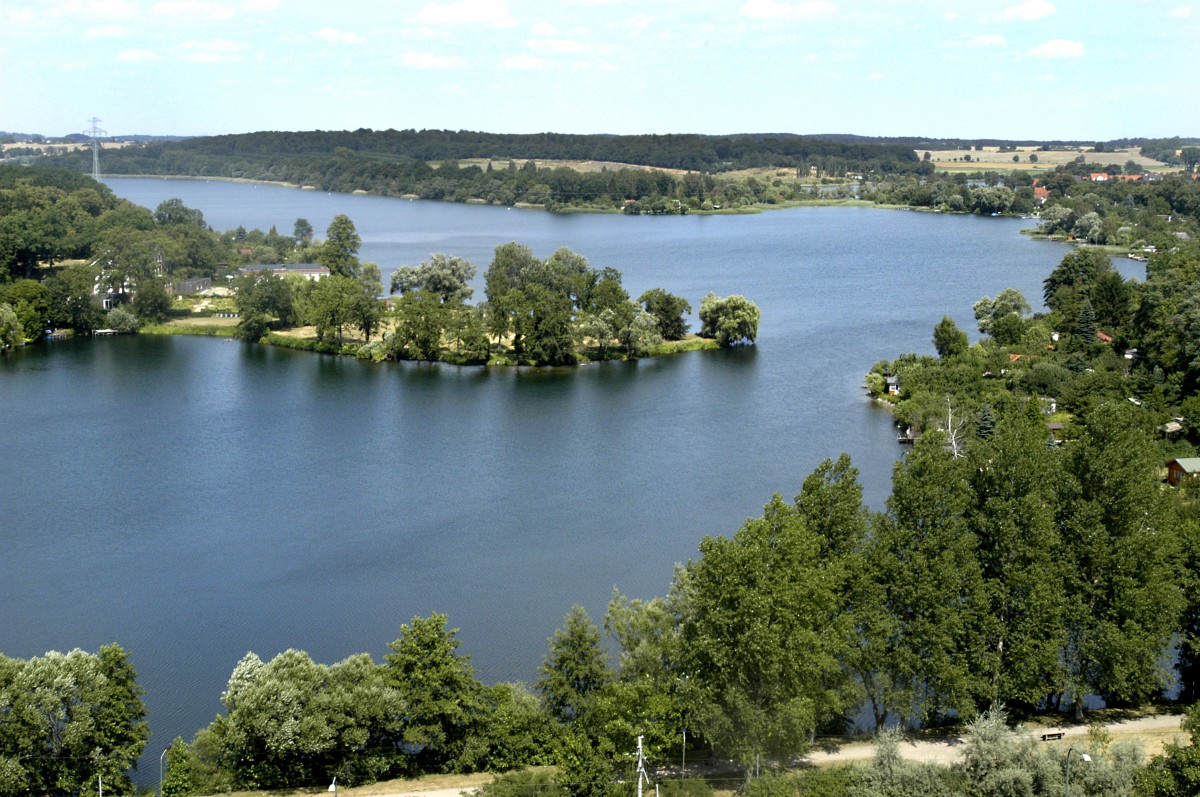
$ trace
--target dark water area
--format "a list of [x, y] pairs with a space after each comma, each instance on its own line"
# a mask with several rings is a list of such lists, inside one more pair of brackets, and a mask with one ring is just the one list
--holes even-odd
[[778, 491], [790, 497], [820, 460], [848, 451], [859, 470], [868, 504], [882, 510], [899, 449], [888, 413], [866, 399], [860, 386], [872, 362], [910, 351], [932, 354], [932, 327], [947, 313], [975, 337], [971, 304], [1006, 287], [1017, 287], [1037, 306], [1041, 281], [1067, 250], [1019, 234], [1026, 222], [856, 208], [797, 209], [747, 216], [648, 218], [573, 216], [209, 182], [111, 179], [115, 192], [148, 207], [177, 196], [219, 230], [243, 225], [289, 233], [296, 217], [306, 217], [320, 233], [337, 212], [351, 216], [364, 240], [362, 255], [387, 271], [440, 251], [469, 258], [484, 271], [495, 246], [515, 239], [543, 257], [562, 245], [622, 271], [630, 294], [660, 286], [698, 305], [705, 292], [745, 294], [763, 309], [759, 343], [753, 348], [566, 369], [465, 368], [401, 363], [381, 365], [205, 338], [119, 337], [31, 346], [0, 363], [0, 431], [8, 456], [0, 458], [0, 653], [21, 657], [117, 641], [129, 651], [145, 690], [153, 735], [143, 772], [176, 734], [189, 738], [220, 710], [219, 696], [236, 662], [251, 649], [265, 659], [294, 646], [327, 663], [366, 650], [379, 660], [410, 618], [443, 611], [485, 681], [534, 680], [549, 637], [575, 602], [599, 621], [614, 588], [643, 599], [666, 591], [674, 564], [692, 558], [703, 535], [730, 534]]

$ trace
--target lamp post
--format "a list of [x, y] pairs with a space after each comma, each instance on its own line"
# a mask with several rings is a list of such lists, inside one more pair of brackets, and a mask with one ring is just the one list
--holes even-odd
[[1077, 751], [1073, 748], [1069, 748], [1066, 756], [1065, 787], [1064, 797], [1069, 797], [1070, 777], [1070, 759], [1072, 752], [1076, 753], [1083, 762], [1087, 763], [1091, 763], [1091, 758], [1088, 754]]
[[163, 797], [163, 770], [164, 758], [170, 748], [165, 748], [160, 755], [160, 773], [158, 797]]

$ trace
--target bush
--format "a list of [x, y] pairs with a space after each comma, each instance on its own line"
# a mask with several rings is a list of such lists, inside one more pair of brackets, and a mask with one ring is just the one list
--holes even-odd
[[140, 325], [139, 319], [131, 311], [119, 306], [114, 308], [107, 313], [105, 322], [108, 327], [115, 330], [120, 333], [136, 333]]
[[712, 797], [714, 792], [710, 784], [702, 778], [686, 778], [682, 779], [666, 780], [659, 785], [658, 791], [659, 797]]
[[480, 787], [476, 792], [477, 797], [529, 797], [534, 794], [538, 797], [566, 797], [566, 791], [556, 783], [547, 769], [530, 769], [528, 770], [516, 771], [499, 776], [491, 783]]

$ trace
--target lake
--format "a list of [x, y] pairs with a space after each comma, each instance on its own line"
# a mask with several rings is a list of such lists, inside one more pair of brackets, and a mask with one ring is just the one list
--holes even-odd
[[908, 351], [932, 353], [932, 328], [947, 313], [975, 337], [971, 305], [1012, 286], [1038, 306], [1042, 280], [1067, 251], [1061, 245], [1031, 242], [1018, 232], [1028, 221], [856, 208], [793, 209], [748, 216], [643, 217], [572, 215], [343, 195], [223, 182], [108, 179], [115, 193], [149, 207], [178, 196], [217, 229], [276, 227], [287, 234], [302, 216], [321, 234], [336, 213], [352, 217], [363, 239], [362, 256], [388, 271], [440, 251], [469, 258], [484, 272], [496, 245], [517, 240], [543, 258], [562, 245], [623, 272], [631, 296], [656, 286], [686, 297], [695, 309], [706, 292], [745, 294], [762, 308], [760, 339], [754, 348], [553, 370], [369, 363], [215, 339], [124, 337], [34, 345], [0, 363], [0, 429], [8, 455], [0, 461], [3, 556], [0, 566], [0, 652], [20, 657], [117, 641], [129, 651], [145, 690], [153, 730], [141, 779], [174, 736], [189, 738], [220, 710], [219, 696], [237, 660], [252, 649], [265, 659], [294, 646], [327, 663], [365, 650], [379, 660], [411, 617], [445, 612], [484, 681], [535, 680], [549, 637], [575, 602], [600, 622], [614, 587], [641, 599], [666, 592], [674, 564], [692, 558], [703, 535], [730, 534], [778, 491], [790, 498], [819, 461], [849, 451], [871, 506], [882, 510], [898, 448], [888, 413], [866, 399], [860, 386], [872, 362]]

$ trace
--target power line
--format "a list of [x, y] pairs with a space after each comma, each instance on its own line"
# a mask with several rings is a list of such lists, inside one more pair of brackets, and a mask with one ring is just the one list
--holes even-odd
[[92, 151], [92, 179], [99, 181], [100, 177], [99, 162], [98, 154], [99, 150], [100, 136], [107, 136], [107, 131], [98, 128], [98, 123], [102, 120], [94, 117], [88, 120], [91, 124], [91, 128], [83, 132], [91, 137]]

